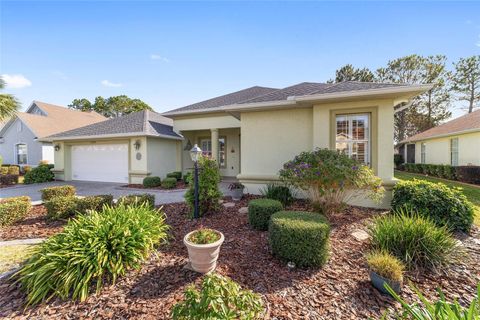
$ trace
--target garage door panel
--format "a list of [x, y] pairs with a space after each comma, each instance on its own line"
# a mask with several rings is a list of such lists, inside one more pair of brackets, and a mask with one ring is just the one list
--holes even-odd
[[75, 180], [96, 181], [113, 182], [128, 182], [128, 144], [92, 144], [90, 145], [86, 145], [72, 146], [72, 179]]

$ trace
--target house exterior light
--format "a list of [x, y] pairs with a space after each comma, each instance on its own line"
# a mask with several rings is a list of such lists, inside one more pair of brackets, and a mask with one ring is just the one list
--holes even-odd
[[196, 143], [193, 148], [190, 150], [190, 154], [191, 158], [194, 163], [194, 218], [197, 219], [199, 218], [199, 192], [198, 173], [198, 159], [199, 161], [201, 154], [202, 156], [202, 152], [201, 147], [200, 149]]
[[198, 162], [199, 159], [202, 153], [201, 147], [200, 149], [196, 143], [193, 148], [190, 150], [190, 154], [191, 158], [194, 163]]

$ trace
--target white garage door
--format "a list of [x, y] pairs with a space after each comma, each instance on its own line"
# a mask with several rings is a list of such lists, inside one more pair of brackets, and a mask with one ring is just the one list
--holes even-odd
[[71, 154], [72, 158], [72, 180], [96, 181], [111, 182], [121, 182], [128, 183], [128, 144], [92, 144], [86, 145], [72, 146]]

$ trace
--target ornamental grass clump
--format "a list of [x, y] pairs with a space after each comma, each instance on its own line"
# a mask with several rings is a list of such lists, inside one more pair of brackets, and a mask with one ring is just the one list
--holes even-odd
[[264, 313], [264, 308], [261, 296], [249, 290], [243, 289], [234, 281], [226, 277], [216, 274], [209, 274], [203, 280], [199, 291], [194, 285], [189, 286], [184, 293], [185, 300], [177, 304], [173, 307], [171, 317], [175, 320], [208, 319], [232, 319], [247, 320], [260, 319]]
[[388, 253], [379, 251], [375, 251], [367, 254], [367, 262], [371, 271], [375, 272], [375, 273], [384, 278], [395, 281], [400, 282], [403, 280], [404, 265], [400, 260]]
[[356, 197], [366, 196], [375, 201], [378, 202], [382, 199], [384, 192], [381, 179], [375, 176], [373, 170], [363, 163], [351, 158], [345, 154], [333, 150], [325, 149], [316, 149], [318, 150], [307, 152], [303, 152], [290, 161], [284, 164], [283, 169], [279, 171], [281, 179], [287, 184], [305, 191], [314, 206], [323, 208], [323, 211], [327, 213], [338, 211], [342, 204]]
[[167, 240], [168, 225], [166, 225], [164, 214], [144, 204], [139, 206], [104, 207], [101, 212], [91, 211], [68, 221], [64, 231], [50, 238], [36, 248], [32, 256], [20, 270], [15, 275], [27, 295], [26, 305], [33, 305], [58, 297], [62, 299], [70, 298], [82, 301], [86, 299], [93, 287], [99, 292], [105, 283], [113, 283], [130, 269], [139, 269], [142, 263], [156, 247]]
[[389, 253], [401, 260], [406, 266], [409, 269], [421, 268], [426, 269], [433, 269], [451, 263], [458, 251], [458, 247], [454, 238], [452, 237], [447, 228], [436, 226], [433, 221], [426, 217], [420, 215], [407, 209], [401, 209], [389, 215], [376, 218], [373, 223], [369, 228], [369, 233], [371, 237], [371, 244], [374, 250], [378, 250]]
[[[221, 205], [219, 201], [222, 196], [222, 194], [219, 188], [220, 178], [220, 173], [218, 165], [216, 161], [204, 156], [201, 156], [198, 162], [199, 171], [198, 176], [198, 184], [199, 188], [198, 192], [199, 196], [199, 215], [202, 216], [208, 213], [214, 213], [220, 210]], [[190, 216], [193, 217], [195, 196], [194, 198], [195, 185], [193, 178], [185, 195], [186, 202], [190, 209]]]

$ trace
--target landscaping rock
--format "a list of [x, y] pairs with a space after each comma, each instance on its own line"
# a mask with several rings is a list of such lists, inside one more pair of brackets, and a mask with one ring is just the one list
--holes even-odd
[[247, 214], [248, 212], [248, 207], [242, 207], [237, 211], [241, 214]]
[[358, 241], [365, 241], [369, 239], [369, 237], [368, 233], [363, 230], [359, 229], [356, 229], [355, 231], [350, 234]]
[[227, 203], [223, 203], [223, 206], [226, 208], [230, 208], [235, 207], [235, 203], [231, 202], [225, 202]]

